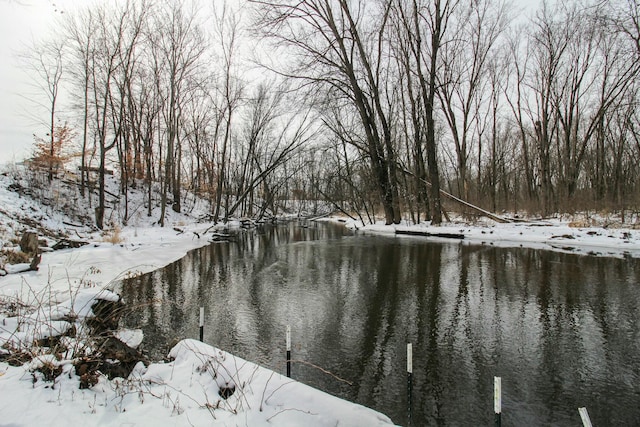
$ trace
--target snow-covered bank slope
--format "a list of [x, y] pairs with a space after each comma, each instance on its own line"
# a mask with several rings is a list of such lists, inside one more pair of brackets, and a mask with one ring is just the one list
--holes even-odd
[[[138, 365], [129, 379], [108, 381], [103, 378], [90, 389], [80, 390], [78, 378], [71, 374], [71, 365], [64, 365], [62, 374], [53, 383], [45, 381], [22, 368], [8, 368], [6, 364], [0, 362], [0, 425], [13, 426], [142, 426], [361, 426], [373, 427], [393, 425], [389, 418], [370, 409], [336, 398], [220, 350], [193, 340], [183, 340], [171, 350], [170, 355], [174, 360], [168, 363], [155, 363], [145, 368], [142, 364]], [[225, 389], [234, 389], [233, 394], [225, 400], [220, 394]]]
[[[79, 197], [77, 189], [59, 180], [54, 180], [47, 189], [29, 187], [30, 175], [20, 165], [9, 168], [4, 165], [0, 178], [0, 250], [18, 252], [19, 248], [16, 243], [24, 231], [33, 230], [50, 247], [63, 237], [89, 243], [81, 248], [44, 252], [38, 270], [0, 277], [0, 295], [33, 299], [44, 290], [54, 296], [61, 294], [67, 296], [77, 288], [106, 287], [115, 279], [155, 270], [181, 258], [189, 251], [209, 243], [204, 231], [211, 228], [211, 223], [198, 223], [197, 218], [208, 211], [203, 203], [197, 203], [189, 213], [177, 214], [168, 208], [165, 228], [157, 225], [159, 210], [155, 206], [151, 218], [146, 215], [144, 192], [132, 192], [129, 201], [131, 213], [126, 227], [110, 224], [108, 230], [100, 231], [92, 224], [92, 203]], [[121, 214], [115, 209], [106, 216], [116, 218]], [[118, 188], [115, 182], [110, 182], [112, 191], [118, 193]]]
[[45, 291], [64, 296], [74, 292], [76, 288], [91, 287], [104, 288], [114, 280], [128, 276], [153, 271], [183, 257], [189, 251], [209, 243], [205, 236], [198, 237], [206, 226], [183, 226], [184, 232], [179, 233], [170, 228], [154, 227], [136, 228], [132, 227], [124, 228], [119, 234], [122, 241], [117, 244], [95, 240], [80, 248], [62, 250], [44, 253], [38, 271], [32, 271], [20, 274], [13, 274], [0, 278], [0, 294], [20, 297], [24, 302]]

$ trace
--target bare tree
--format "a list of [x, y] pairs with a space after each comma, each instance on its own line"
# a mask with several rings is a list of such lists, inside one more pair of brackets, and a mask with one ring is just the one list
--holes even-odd
[[63, 30], [69, 43], [68, 44], [70, 73], [72, 77], [72, 84], [78, 87], [75, 97], [79, 99], [79, 108], [82, 119], [82, 133], [80, 175], [80, 193], [83, 197], [88, 193], [89, 199], [91, 205], [91, 192], [85, 193], [89, 182], [89, 136], [90, 116], [91, 80], [93, 60], [96, 53], [94, 44], [95, 40], [96, 20], [93, 12], [89, 9], [83, 9], [74, 14], [67, 14]]
[[470, 158], [472, 154], [472, 128], [482, 121], [482, 108], [486, 109], [490, 93], [486, 89], [490, 56], [507, 24], [505, 4], [484, 0], [469, 3], [466, 7], [459, 5], [451, 19], [457, 27], [451, 29], [452, 38], [448, 40], [442, 52], [442, 64], [439, 68], [443, 70], [438, 76], [438, 96], [442, 104], [442, 110], [448, 124], [454, 145], [457, 162], [456, 166], [458, 195], [467, 201], [470, 197]]
[[128, 3], [112, 11], [102, 8], [94, 9], [95, 26], [93, 30], [94, 42], [90, 57], [90, 77], [91, 99], [88, 103], [93, 110], [93, 128], [99, 160], [98, 171], [98, 205], [95, 210], [97, 227], [102, 229], [104, 225], [104, 217], [106, 205], [105, 177], [106, 173], [107, 155], [122, 139], [127, 126], [126, 120], [127, 96], [123, 83], [132, 78], [132, 56], [141, 35], [141, 29], [147, 6], [143, 3], [136, 4]]
[[294, 49], [298, 62], [282, 73], [323, 90], [323, 96], [344, 98], [352, 105], [359, 118], [366, 150], [379, 192], [387, 223], [398, 223], [400, 219], [400, 210], [394, 145], [388, 107], [385, 98], [385, 83], [387, 41], [386, 32], [391, 2], [387, 1], [371, 6], [363, 1], [356, 2], [319, 0], [309, 0], [300, 2], [283, 1], [273, 2], [253, 1], [261, 6], [263, 19], [260, 23], [266, 35], [278, 41], [281, 49]]
[[[94, 111], [95, 143], [99, 155], [98, 178], [98, 205], [95, 210], [96, 226], [100, 229], [104, 228], [105, 200], [105, 181], [107, 154], [115, 145], [120, 132], [120, 128], [110, 129], [110, 119], [113, 113], [112, 87], [114, 75], [120, 65], [117, 60], [124, 41], [125, 25], [127, 14], [125, 10], [118, 16], [113, 17], [108, 15], [105, 9], [99, 9], [96, 14], [97, 23], [96, 34], [96, 51], [92, 58], [91, 73], [92, 102]], [[108, 142], [110, 136], [112, 141]]]
[[[216, 154], [218, 158], [217, 166], [216, 199], [215, 203], [214, 222], [219, 220], [221, 212], [223, 194], [230, 194], [228, 178], [228, 158], [230, 154], [230, 143], [232, 135], [232, 123], [244, 92], [244, 84], [235, 76], [238, 46], [242, 31], [238, 17], [241, 12], [231, 10], [224, 4], [221, 10], [215, 9], [216, 15], [214, 19], [214, 34], [221, 48], [222, 68], [221, 87], [217, 88], [221, 115], [223, 130], [220, 152]], [[226, 199], [225, 209], [229, 209], [229, 203]], [[224, 213], [226, 219], [229, 213]]]
[[251, 207], [254, 192], [258, 187], [262, 188], [262, 204], [259, 215], [261, 217], [269, 206], [273, 207], [276, 188], [280, 188], [291, 176], [291, 171], [287, 171], [287, 164], [292, 157], [300, 153], [300, 149], [308, 144], [315, 138], [317, 130], [311, 108], [307, 106], [301, 113], [285, 111], [284, 102], [292, 102], [280, 91], [272, 89], [267, 93], [266, 86], [258, 87], [256, 95], [250, 103], [244, 136], [246, 143], [245, 155], [238, 168], [239, 172], [236, 182], [238, 186], [234, 201], [227, 209], [225, 221], [248, 201]]
[[[53, 178], [54, 163], [56, 152], [56, 136], [58, 105], [59, 98], [62, 82], [63, 72], [64, 40], [58, 40], [54, 38], [47, 41], [38, 42], [31, 48], [29, 53], [22, 55], [22, 59], [27, 68], [33, 73], [34, 83], [38, 91], [33, 100], [37, 105], [40, 105], [47, 111], [48, 117], [46, 124], [47, 129], [48, 153], [49, 160], [46, 166], [48, 170], [48, 181], [51, 182]], [[42, 103], [38, 100], [44, 94], [46, 98], [46, 102]]]
[[426, 125], [426, 138], [425, 142], [430, 182], [431, 182], [430, 202], [432, 223], [439, 225], [442, 221], [442, 209], [440, 197], [440, 177], [437, 156], [435, 113], [435, 102], [436, 98], [439, 54], [450, 17], [457, 2], [448, 0], [435, 0], [432, 7], [428, 7], [422, 12], [414, 1], [414, 26], [416, 34], [416, 55], [419, 59], [418, 64], [423, 62], [423, 50], [420, 23], [424, 20], [430, 39], [427, 74], [422, 73], [423, 66], [419, 66], [418, 74], [425, 107]]
[[[414, 23], [417, 11], [417, 3], [399, 0], [393, 4], [392, 25], [393, 37], [392, 50], [398, 64], [398, 81], [400, 88], [399, 93], [402, 119], [401, 132], [405, 140], [407, 159], [404, 166], [413, 171], [413, 182], [407, 182], [407, 205], [415, 222], [419, 224], [423, 210], [426, 219], [431, 219], [430, 214], [425, 157], [425, 107], [420, 84], [421, 80], [422, 60], [418, 52], [423, 48], [416, 43], [421, 40], [421, 36], [415, 32]], [[415, 214], [413, 201], [415, 196]]]
[[181, 154], [182, 156], [180, 125], [182, 121], [181, 110], [187, 92], [193, 89], [192, 79], [198, 71], [200, 65], [199, 61], [203, 56], [207, 46], [202, 29], [197, 20], [197, 9], [186, 10], [181, 2], [171, 1], [153, 16], [153, 34], [149, 34], [153, 53], [155, 82], [163, 100], [162, 116], [166, 130], [165, 169], [163, 185], [160, 224], [164, 225], [168, 191], [172, 192], [172, 209], [176, 212], [181, 212]]
[[528, 106], [526, 81], [529, 77], [528, 65], [531, 60], [528, 49], [523, 49], [520, 34], [523, 28], [516, 28], [509, 36], [507, 45], [509, 53], [505, 62], [505, 76], [502, 80], [502, 90], [506, 101], [510, 108], [518, 137], [520, 144], [519, 151], [521, 158], [520, 170], [523, 170], [524, 184], [524, 196], [528, 201], [532, 201], [537, 197], [536, 184], [538, 168], [535, 167], [535, 159], [533, 154], [535, 135], [531, 129], [534, 119], [527, 114]]

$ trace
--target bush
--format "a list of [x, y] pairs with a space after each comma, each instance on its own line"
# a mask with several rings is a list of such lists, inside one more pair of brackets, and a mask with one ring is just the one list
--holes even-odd
[[32, 259], [25, 253], [20, 251], [16, 251], [8, 249], [2, 249], [0, 252], [0, 265], [11, 264], [29, 263]]
[[106, 242], [114, 244], [118, 244], [122, 243], [125, 239], [120, 235], [121, 231], [120, 227], [116, 225], [113, 229], [113, 230], [108, 231], [103, 234], [103, 241]]

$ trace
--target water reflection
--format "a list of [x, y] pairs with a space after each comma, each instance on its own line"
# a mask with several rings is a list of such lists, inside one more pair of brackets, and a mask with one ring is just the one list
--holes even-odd
[[[405, 373], [406, 342], [414, 343], [414, 376], [413, 419], [415, 425], [492, 425], [493, 375], [503, 377], [503, 419], [506, 425], [581, 425], [577, 407], [586, 406], [595, 425], [640, 425], [640, 291], [640, 266], [636, 260], [607, 259], [527, 249], [498, 248], [458, 243], [435, 243], [412, 237], [346, 236], [343, 228], [320, 225], [303, 228], [292, 225], [241, 232], [235, 242], [215, 244], [192, 253], [164, 269], [123, 283], [125, 301], [138, 307], [126, 321], [128, 325], [144, 325], [148, 347], [163, 356], [173, 338], [198, 337], [198, 306], [206, 306], [205, 341], [284, 373], [284, 326], [292, 325], [293, 357], [310, 364], [296, 363], [292, 369], [295, 378], [336, 395], [376, 408], [403, 425], [407, 421]], [[337, 380], [310, 365], [318, 365], [354, 385]]]

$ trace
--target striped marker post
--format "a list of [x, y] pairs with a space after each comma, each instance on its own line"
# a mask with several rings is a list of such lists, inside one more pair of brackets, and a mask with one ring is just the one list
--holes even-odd
[[579, 413], [584, 427], [592, 427], [592, 424], [589, 416], [586, 407], [580, 407], [582, 408], [578, 408]]
[[204, 334], [204, 307], [200, 307], [199, 327], [199, 331], [200, 341], [203, 342]]
[[412, 359], [412, 344], [408, 342], [407, 347], [407, 388], [408, 410], [408, 421], [407, 425], [410, 427], [412, 424], [412, 376], [413, 372]]
[[288, 378], [291, 378], [291, 329], [290, 325], [287, 325], [286, 330], [286, 374]]
[[494, 377], [494, 399], [495, 427], [501, 427], [501, 403], [502, 405], [501, 398], [501, 377]]

